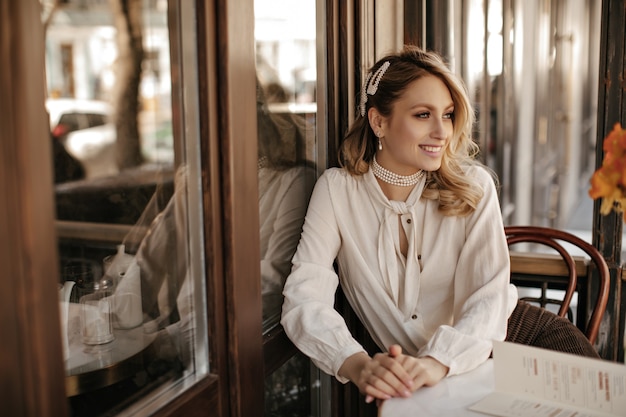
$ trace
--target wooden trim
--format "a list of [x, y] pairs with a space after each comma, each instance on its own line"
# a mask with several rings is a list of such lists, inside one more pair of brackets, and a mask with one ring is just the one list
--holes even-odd
[[216, 90], [217, 78], [217, 60], [215, 46], [217, 34], [215, 30], [216, 20], [215, 1], [196, 0], [197, 28], [198, 79], [201, 147], [202, 181], [204, 217], [205, 253], [207, 277], [207, 301], [213, 308], [207, 307], [209, 322], [210, 367], [212, 372], [218, 375], [219, 386], [218, 401], [213, 407], [217, 416], [229, 416], [228, 388], [229, 382], [228, 376], [227, 338], [222, 239], [221, 221], [213, 221], [221, 218], [220, 175], [219, 153], [217, 146], [219, 136], [217, 124], [217, 94]]
[[[336, 165], [338, 150], [345, 134], [354, 116], [354, 92], [361, 88], [364, 61], [372, 48], [360, 34], [364, 33], [366, 9], [372, 2], [350, 0], [343, 2], [327, 0], [327, 38], [329, 62], [328, 67], [334, 70], [328, 74], [329, 100], [328, 106], [329, 128], [328, 159], [330, 167]], [[363, 402], [362, 396], [354, 384], [341, 384], [335, 378], [331, 378], [331, 417], [349, 416], [360, 417], [366, 415], [364, 410], [368, 405]], [[346, 321], [349, 328], [360, 341], [364, 328], [347, 302], [341, 291], [337, 295], [337, 309]]]
[[207, 296], [209, 325], [210, 365], [211, 371], [218, 376], [219, 385], [218, 402], [210, 408], [218, 416], [229, 416], [231, 403], [229, 397], [229, 371], [227, 311], [224, 257], [222, 208], [220, 140], [218, 121], [218, 53], [216, 47], [218, 34], [216, 27], [217, 15], [215, 1], [196, 0], [197, 15], [198, 59], [198, 84], [200, 123], [203, 202], [205, 217], [204, 222]]
[[404, 2], [403, 9], [403, 18], [404, 44], [423, 45], [423, 38], [422, 11], [424, 6], [422, 0], [413, 0], [415, 1]]
[[359, 5], [352, 0], [341, 2], [334, 0], [326, 0], [326, 36], [327, 84], [326, 120], [327, 132], [321, 137], [327, 139], [327, 163], [329, 167], [338, 166], [338, 150], [349, 125], [354, 102], [355, 85], [361, 81], [359, 75], [354, 79], [355, 74], [360, 74], [357, 56], [362, 45], [356, 43], [354, 34], [356, 22], [356, 18], [359, 14]]
[[[552, 254], [529, 253], [521, 252], [511, 252], [510, 256], [511, 260], [511, 273], [514, 274], [540, 275], [545, 276], [567, 276], [568, 272], [567, 267], [560, 255]], [[588, 276], [588, 261], [585, 257], [579, 256], [573, 256], [576, 266], [576, 271], [578, 276]]]
[[[131, 230], [137, 226], [100, 223], [56, 220], [55, 225], [57, 237], [64, 239], [68, 239], [90, 241], [112, 243], [121, 243], [129, 234]], [[144, 232], [140, 234], [143, 236], [148, 228], [143, 226]]]
[[256, 80], [254, 33], [254, 0], [223, 0], [217, 2], [215, 24], [217, 29], [216, 40], [216, 68], [217, 82], [214, 90], [217, 97], [219, 135], [215, 139], [219, 147], [222, 208], [223, 251], [223, 271], [226, 307], [228, 360], [229, 416], [238, 417], [257, 415], [264, 407], [264, 391], [261, 387], [263, 378], [262, 321], [259, 226], [257, 163]]
[[265, 369], [265, 377], [269, 376], [298, 352], [298, 350], [285, 333], [283, 327], [278, 325], [263, 334], [263, 350]]
[[[219, 378], [215, 374], [210, 376], [197, 383], [184, 394], [178, 397], [160, 410], [157, 415], [160, 417], [177, 417], [183, 415], [186, 417], [203, 417], [207, 415], [207, 410], [216, 410], [220, 400], [220, 389]], [[217, 413], [220, 416], [226, 416], [226, 414]]]
[[0, 262], [3, 278], [0, 282], [0, 334], [3, 340], [0, 367], [3, 384], [2, 408], [4, 415], [53, 417], [66, 416], [68, 411], [65, 394], [63, 361], [57, 291], [58, 271], [54, 218], [51, 140], [47, 115], [44, 106], [44, 36], [40, 13], [41, 5], [36, 1], [24, 1], [0, 0], [0, 63], [0, 89], [2, 96], [0, 103], [0, 221]]
[[[626, 34], [623, 27], [626, 19], [626, 10], [623, 0], [602, 0], [601, 22], [598, 96], [597, 115], [597, 130], [595, 154], [596, 168], [600, 167], [604, 158], [603, 140], [617, 122], [625, 123], [626, 93], [624, 86], [624, 75], [626, 71]], [[594, 245], [598, 248], [608, 263], [611, 277], [610, 295], [603, 324], [607, 330], [608, 340], [601, 346], [600, 355], [606, 359], [623, 361], [625, 357], [624, 341], [626, 324], [626, 309], [622, 308], [622, 300], [626, 299], [626, 286], [621, 285], [620, 272], [622, 245], [623, 219], [620, 213], [612, 212], [606, 215], [600, 215], [601, 198], [594, 201], [594, 212], [592, 228]]]

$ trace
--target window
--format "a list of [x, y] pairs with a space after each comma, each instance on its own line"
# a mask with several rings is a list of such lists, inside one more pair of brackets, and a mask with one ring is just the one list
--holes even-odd
[[278, 324], [282, 302], [282, 286], [291, 268], [291, 259], [298, 243], [310, 195], [316, 179], [317, 153], [317, 104], [315, 100], [316, 80], [316, 63], [315, 0], [297, 3], [285, 2], [283, 7], [277, 8], [274, 1], [255, 0], [255, 26], [257, 89], [257, 100], [259, 203], [261, 251], [261, 267], [264, 331]]
[[[74, 162], [84, 168], [85, 176], [60, 182], [55, 186], [59, 261], [59, 309], [61, 317], [66, 391], [73, 416], [94, 416], [125, 412], [151, 413], [209, 372], [203, 230], [200, 175], [198, 97], [175, 95], [170, 65], [183, 74], [189, 91], [197, 91], [197, 68], [190, 64], [196, 57], [169, 43], [168, 9], [160, 2], [138, 8], [116, 9], [104, 3], [81, 7], [70, 1], [53, 13], [46, 34], [48, 95], [66, 92], [67, 96], [47, 101], [53, 138], [59, 141]], [[131, 40], [140, 43], [148, 53], [128, 47], [126, 27], [133, 27]], [[170, 48], [181, 54], [170, 64]], [[58, 45], [65, 45], [66, 54], [57, 56]], [[70, 159], [55, 158], [54, 164], [71, 163]], [[194, 14], [192, 3], [186, 3], [186, 14]], [[125, 22], [116, 28], [115, 19]], [[68, 73], [68, 60], [74, 63]]]

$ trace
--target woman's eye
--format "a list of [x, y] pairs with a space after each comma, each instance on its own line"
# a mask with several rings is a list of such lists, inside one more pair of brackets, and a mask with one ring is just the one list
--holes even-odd
[[454, 112], [451, 112], [444, 114], [443, 118], [446, 119], [454, 119]]
[[416, 117], [419, 118], [428, 118], [430, 114], [429, 112], [420, 112], [422, 113], [418, 113], [414, 116]]

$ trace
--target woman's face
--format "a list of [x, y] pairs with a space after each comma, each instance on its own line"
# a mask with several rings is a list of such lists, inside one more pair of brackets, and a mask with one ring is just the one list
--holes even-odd
[[[377, 150], [376, 158], [380, 165], [400, 175], [410, 175], [421, 169], [427, 171], [434, 171], [440, 168], [443, 153], [453, 134], [453, 120], [454, 104], [447, 86], [437, 76], [427, 75], [409, 84], [406, 90], [393, 105], [391, 115], [387, 117], [381, 117], [380, 132], [383, 136], [382, 140], [382, 150]], [[374, 127], [375, 132], [379, 131]]]

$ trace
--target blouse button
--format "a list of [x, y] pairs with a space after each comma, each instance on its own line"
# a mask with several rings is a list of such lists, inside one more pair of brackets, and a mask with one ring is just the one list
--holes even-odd
[[407, 219], [407, 223], [409, 224], [413, 221], [410, 219], [411, 218]]
[[414, 314], [410, 317], [414, 320], [417, 319], [417, 315], [415, 314]]

